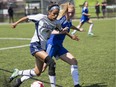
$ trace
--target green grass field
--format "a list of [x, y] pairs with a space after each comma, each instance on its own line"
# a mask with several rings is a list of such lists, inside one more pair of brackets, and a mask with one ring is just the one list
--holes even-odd
[[[93, 31], [95, 35], [93, 36], [88, 36], [87, 33], [89, 26], [90, 25], [86, 24], [83, 27], [85, 31], [86, 32], [77, 32], [76, 34], [79, 36], [80, 40], [79, 42], [71, 40], [69, 37], [66, 37], [64, 44], [64, 45], [75, 57], [78, 61], [80, 80], [80, 84], [82, 84], [82, 87], [115, 87], [115, 80], [116, 72], [115, 61], [116, 63], [115, 54], [115, 50], [116, 40], [115, 36], [116, 26], [116, 19], [103, 19], [105, 20], [99, 19], [101, 20], [93, 20], [94, 25], [94, 29]], [[8, 48], [10, 47], [14, 47], [18, 46], [27, 45], [30, 43], [30, 40], [15, 39], [18, 38], [30, 38], [33, 36], [34, 30], [34, 24], [30, 23], [21, 23], [23, 24], [19, 24], [15, 30], [11, 29], [11, 28], [9, 24], [0, 24], [0, 87], [12, 87], [14, 80], [12, 83], [8, 83], [8, 79], [12, 72], [14, 68], [17, 68], [22, 70], [25, 69], [29, 69], [34, 67], [34, 59], [35, 58], [30, 55], [29, 46], [20, 48]], [[70, 72], [70, 66], [64, 62], [60, 60], [56, 60], [57, 66], [56, 67], [57, 79], [57, 83], [59, 86], [68, 87], [73, 87], [73, 83], [72, 78]], [[36, 77], [36, 79], [41, 80], [47, 82], [49, 82], [47, 71], [47, 70], [39, 77]], [[34, 80], [35, 79], [31, 79], [26, 81], [20, 86], [23, 87], [30, 87], [30, 85]], [[45, 87], [50, 87], [50, 83], [44, 83]], [[78, 21], [74, 21], [74, 24], [76, 25], [80, 22]]]
[[[83, 8], [79, 6], [82, 5], [83, 5], [84, 2], [87, 1], [89, 5], [88, 7], [89, 11], [89, 14], [91, 14], [91, 17], [95, 17], [93, 18], [97, 17], [95, 11], [95, 7], [94, 7], [96, 3], [96, 1], [97, 1], [101, 4], [103, 1], [104, 0], [74, 0], [75, 7], [76, 11], [75, 18], [80, 18], [82, 14], [81, 15], [82, 9]], [[116, 13], [115, 10], [114, 12], [112, 8], [112, 12], [110, 8], [110, 12], [108, 12], [106, 13], [106, 17], [115, 17]], [[102, 17], [103, 17], [102, 10], [101, 9], [101, 5], [100, 7], [100, 12], [99, 16]], [[107, 11], [109, 10], [108, 8]]]

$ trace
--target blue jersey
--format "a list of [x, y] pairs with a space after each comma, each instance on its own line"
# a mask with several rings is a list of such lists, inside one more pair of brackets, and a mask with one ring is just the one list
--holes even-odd
[[82, 13], [81, 22], [85, 22], [89, 20], [89, 17], [83, 14], [88, 14], [89, 12], [88, 8], [86, 7], [85, 6], [82, 10]]
[[[47, 44], [56, 45], [62, 45], [63, 42], [65, 38], [66, 34], [51, 34], [49, 40], [48, 38]], [[71, 25], [72, 27], [72, 21], [70, 20], [71, 21], [67, 21], [66, 16], [63, 16], [63, 17], [59, 19], [59, 20], [61, 24], [62, 28], [68, 27], [68, 33], [70, 30]]]

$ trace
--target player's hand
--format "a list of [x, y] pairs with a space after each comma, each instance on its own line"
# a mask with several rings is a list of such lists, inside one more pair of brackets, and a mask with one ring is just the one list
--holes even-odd
[[18, 23], [14, 23], [10, 26], [12, 26], [12, 28], [16, 28], [17, 24]]
[[61, 33], [64, 34], [68, 32], [68, 27], [64, 27], [66, 28], [62, 29]]
[[90, 15], [92, 14], [88, 14], [88, 17], [92, 16]]
[[72, 39], [78, 41], [79, 41], [79, 39], [76, 35], [72, 35]]
[[82, 28], [79, 29], [80, 32], [84, 32], [84, 29]]

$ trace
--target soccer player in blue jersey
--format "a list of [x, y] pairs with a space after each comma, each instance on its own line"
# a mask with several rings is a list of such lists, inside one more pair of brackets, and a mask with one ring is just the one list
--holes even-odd
[[[71, 65], [71, 74], [73, 79], [74, 85], [74, 87], [81, 87], [79, 84], [79, 78], [78, 69], [76, 57], [75, 59], [74, 57], [67, 49], [63, 47], [63, 42], [65, 38], [66, 34], [61, 34], [63, 33], [59, 34], [56, 34], [57, 30], [56, 32], [52, 32], [52, 33], [50, 37], [47, 42], [47, 47], [46, 51], [52, 59], [53, 55], [56, 59], [59, 58], [64, 61], [70, 65]], [[70, 30], [70, 28], [77, 29], [75, 30], [81, 31], [83, 30], [80, 30], [74, 26], [72, 24], [72, 20], [71, 20], [75, 13], [75, 9], [73, 5], [69, 3], [66, 3], [62, 5], [64, 9], [62, 10], [61, 14], [58, 15], [61, 17], [58, 17], [60, 22], [62, 26], [62, 28], [68, 27], [68, 33]], [[56, 76], [54, 75], [49, 75], [50, 83], [54, 83], [50, 85], [52, 86], [50, 87], [57, 87], [55, 86], [56, 82]], [[45, 70], [45, 65], [44, 68]]]
[[[81, 17], [79, 25], [76, 27], [80, 29], [85, 22], [89, 23], [90, 25], [88, 32], [88, 35], [94, 35], [92, 31], [93, 25], [92, 19], [91, 21], [89, 17], [92, 15], [90, 14], [89, 13], [88, 6], [88, 2], [86, 0], [83, 5], [84, 6], [82, 10], [82, 17]], [[75, 30], [71, 33], [74, 34], [75, 34], [77, 30]]]
[[[28, 19], [34, 22], [35, 24], [35, 32], [31, 40], [30, 46], [30, 50], [31, 54], [35, 57], [35, 65], [34, 69], [25, 70], [21, 70], [15, 69], [13, 73], [10, 78], [10, 82], [11, 81], [16, 77], [20, 75], [21, 76], [23, 77], [16, 79], [16, 82], [14, 86], [12, 87], [19, 87], [23, 81], [24, 81], [34, 76], [40, 76], [41, 72], [42, 72], [43, 64], [46, 63], [49, 68], [49, 75], [55, 75], [55, 63], [53, 59], [51, 58], [50, 57], [45, 51], [46, 45], [46, 43], [52, 31], [57, 27], [57, 29], [61, 29], [61, 28], [56, 25], [59, 25], [59, 23], [56, 19], [58, 15], [60, 10], [59, 5], [55, 4], [48, 6], [48, 15], [39, 14], [35, 15], [31, 15], [24, 17], [20, 19], [16, 22], [12, 24], [12, 27], [15, 28], [19, 23]], [[62, 32], [64, 30], [60, 31]]]

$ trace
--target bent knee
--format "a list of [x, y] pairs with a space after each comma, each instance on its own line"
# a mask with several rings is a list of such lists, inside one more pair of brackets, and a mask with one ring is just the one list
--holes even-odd
[[38, 70], [34, 70], [36, 75], [39, 76], [40, 76], [42, 72]]
[[40, 72], [36, 72], [36, 75], [39, 76], [42, 74]]

